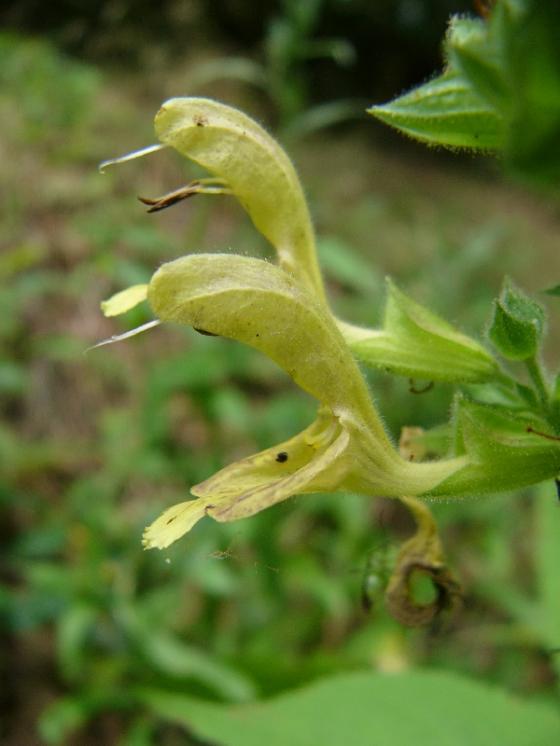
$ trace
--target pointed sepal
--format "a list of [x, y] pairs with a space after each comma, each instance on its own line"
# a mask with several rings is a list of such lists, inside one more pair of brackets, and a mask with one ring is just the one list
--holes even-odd
[[353, 353], [362, 361], [369, 365], [411, 378], [432, 381], [475, 383], [497, 379], [500, 375], [497, 363], [483, 346], [457, 329], [446, 321], [407, 296], [389, 280], [383, 328], [379, 331], [361, 330], [342, 324], [341, 328]]

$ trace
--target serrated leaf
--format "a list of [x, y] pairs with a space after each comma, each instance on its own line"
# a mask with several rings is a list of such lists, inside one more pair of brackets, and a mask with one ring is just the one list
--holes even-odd
[[480, 149], [500, 149], [503, 144], [504, 133], [502, 117], [496, 109], [477, 94], [467, 80], [457, 72], [450, 69], [433, 80], [386, 104], [372, 107], [368, 111], [377, 118], [416, 139], [432, 144], [459, 148]]
[[556, 743], [560, 735], [560, 717], [554, 707], [540, 702], [524, 701], [499, 689], [446, 672], [411, 671], [406, 673], [388, 675], [366, 672], [334, 676], [266, 701], [243, 706], [223, 706], [157, 690], [141, 690], [137, 695], [160, 718], [182, 725], [200, 738], [210, 740], [218, 746], [337, 746], [348, 743], [354, 746], [409, 746], [413, 744], [436, 746], [488, 746], [493, 743], [514, 746], [532, 746]]

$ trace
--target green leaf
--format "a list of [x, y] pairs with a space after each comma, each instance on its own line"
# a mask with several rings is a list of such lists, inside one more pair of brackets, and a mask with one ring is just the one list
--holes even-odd
[[493, 318], [488, 331], [488, 336], [497, 350], [506, 358], [512, 360], [526, 360], [535, 356], [538, 351], [544, 330], [545, 316], [542, 307], [513, 285], [512, 281], [506, 278], [500, 297], [495, 301]]
[[502, 118], [497, 110], [474, 91], [471, 84], [458, 72], [449, 69], [439, 77], [386, 104], [372, 107], [368, 111], [377, 118], [414, 138], [431, 144], [462, 148], [487, 149], [498, 149], [502, 147], [504, 135]]
[[63, 743], [75, 731], [86, 723], [92, 714], [86, 703], [80, 697], [67, 697], [58, 699], [43, 712], [38, 722], [38, 729], [41, 736], [47, 744], [56, 744]]
[[254, 686], [251, 680], [241, 672], [218, 660], [213, 656], [163, 631], [146, 630], [139, 643], [143, 654], [154, 668], [169, 676], [183, 680], [187, 679], [194, 680], [204, 685], [220, 696], [232, 701], [241, 702], [252, 699], [256, 693]]
[[560, 158], [557, 145], [560, 134], [560, 58], [558, 54], [558, 40], [560, 36], [560, 16], [558, 4], [536, 0], [527, 0], [519, 13], [510, 13], [506, 40], [509, 48], [508, 63], [512, 75], [513, 104], [508, 149], [508, 165], [516, 172], [525, 178], [557, 189], [560, 176]]
[[554, 296], [560, 296], [560, 284], [559, 284], [549, 288], [544, 291], [543, 292], [549, 295]]
[[345, 286], [364, 294], [377, 293], [384, 278], [379, 277], [377, 269], [357, 252], [352, 249], [347, 243], [333, 236], [328, 236], [318, 239], [318, 249], [321, 266], [325, 274], [329, 277]]
[[498, 689], [445, 672], [412, 672], [388, 675], [365, 672], [334, 676], [268, 701], [244, 706], [222, 706], [156, 690], [142, 690], [138, 696], [160, 717], [185, 726], [194, 735], [222, 746], [340, 746], [347, 743], [356, 746], [484, 746], [499, 744], [510, 746], [532, 746], [556, 743], [560, 737], [560, 717], [554, 707], [532, 701], [524, 701]]

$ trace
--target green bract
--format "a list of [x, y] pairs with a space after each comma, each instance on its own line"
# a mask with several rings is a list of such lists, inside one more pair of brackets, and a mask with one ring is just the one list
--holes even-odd
[[495, 301], [493, 317], [488, 332], [489, 337], [496, 348], [505, 358], [512, 360], [526, 360], [532, 358], [537, 354], [543, 336], [545, 319], [542, 307], [532, 300], [512, 284], [510, 280], [506, 280], [499, 298]]
[[340, 325], [352, 351], [361, 360], [375, 367], [409, 377], [438, 381], [474, 383], [497, 379], [500, 375], [497, 364], [490, 354], [478, 343], [460, 332], [447, 322], [408, 297], [388, 279], [388, 297], [386, 303], [383, 330], [360, 329], [347, 324]]

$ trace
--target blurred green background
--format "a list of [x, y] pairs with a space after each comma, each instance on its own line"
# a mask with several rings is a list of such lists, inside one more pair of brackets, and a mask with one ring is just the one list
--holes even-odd
[[[168, 151], [99, 175], [97, 163], [153, 142], [152, 119], [162, 100], [172, 95], [210, 95], [243, 108], [277, 133], [297, 164], [316, 221], [321, 259], [335, 310], [356, 323], [377, 324], [383, 307], [383, 277], [389, 273], [404, 290], [471, 333], [481, 334], [504, 273], [537, 294], [550, 284], [560, 218], [557, 204], [504, 180], [491, 160], [426, 150], [403, 140], [366, 116], [364, 109], [419, 82], [441, 66], [440, 42], [450, 12], [475, 12], [473, 3], [441, 0], [325, 0], [262, 2], [179, 0], [46, 3], [24, 0], [0, 9], [1, 216], [0, 263], [0, 488], [2, 551], [0, 602], [0, 739], [9, 746], [36, 744], [197, 744], [196, 739], [140, 703], [134, 692], [143, 685], [232, 703], [275, 694], [328, 673], [353, 670], [402, 671], [417, 665], [460, 671], [538, 699], [553, 697], [558, 666], [541, 590], [555, 581], [539, 550], [554, 496], [548, 488], [536, 501], [526, 494], [434, 505], [453, 568], [465, 587], [465, 607], [448, 626], [406, 631], [388, 616], [379, 601], [366, 611], [362, 599], [370, 567], [413, 528], [407, 514], [392, 501], [337, 494], [298, 498], [231, 526], [206, 521], [166, 552], [143, 552], [140, 532], [164, 507], [187, 498], [189, 486], [242, 456], [287, 438], [312, 421], [315, 406], [264, 358], [234, 343], [167, 326], [101, 350], [84, 351], [98, 341], [149, 320], [147, 309], [133, 310], [121, 321], [103, 319], [98, 302], [129, 284], [146, 281], [158, 264], [191, 251], [224, 249], [266, 256], [268, 249], [232, 198], [200, 198], [156, 215], [146, 215], [135, 196], [155, 196], [178, 187], [195, 174], [190, 165]], [[453, 390], [443, 385], [422, 396], [410, 394], [408, 381], [371, 374], [372, 391], [395, 438], [403, 425], [434, 426], [447, 417]], [[548, 335], [551, 362], [560, 341], [558, 327]], [[560, 559], [550, 536], [545, 551]]]

